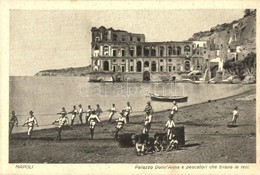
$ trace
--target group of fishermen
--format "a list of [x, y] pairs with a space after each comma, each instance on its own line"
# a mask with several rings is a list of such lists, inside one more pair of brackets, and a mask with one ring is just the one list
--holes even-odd
[[[100, 114], [103, 112], [98, 103], [95, 110], [89, 105], [87, 110], [84, 112], [82, 105], [78, 104], [79, 109], [77, 110], [76, 106], [73, 106], [73, 109], [69, 112], [66, 111], [65, 107], [62, 107], [62, 111], [56, 114], [62, 115], [57, 119], [52, 124], [58, 123], [58, 131], [57, 140], [60, 140], [62, 131], [65, 127], [69, 125], [69, 120], [67, 116], [69, 114], [71, 114], [71, 121], [70, 126], [74, 125], [74, 122], [77, 115], [79, 116], [80, 124], [84, 124], [83, 119], [84, 121], [83, 115], [85, 112], [85, 124], [89, 124], [90, 130], [90, 136], [93, 140], [96, 121], [102, 124], [100, 118]], [[125, 124], [130, 123], [130, 115], [132, 112], [132, 107], [128, 101], [127, 106], [119, 113], [119, 117], [115, 120], [116, 124], [114, 137], [117, 141], [119, 132], [122, 130]], [[149, 100], [144, 110], [145, 114], [144, 125], [142, 132], [144, 134], [148, 134], [151, 128], [152, 121], [153, 115], [153, 109]], [[23, 126], [27, 125], [28, 129], [27, 134], [30, 140], [32, 133], [35, 126], [39, 126], [36, 118], [33, 111], [29, 112], [30, 117], [24, 122]], [[168, 128], [167, 135], [170, 139], [172, 134], [172, 129], [175, 125], [172, 119], [175, 113], [177, 112], [178, 108], [175, 102], [173, 102], [173, 107], [170, 116], [171, 120], [167, 121], [166, 126], [164, 127]], [[18, 120], [14, 110], [12, 111], [10, 120], [9, 125], [9, 134], [11, 134], [14, 126], [18, 126]], [[108, 123], [111, 123], [113, 117], [117, 111], [114, 103], [112, 106], [109, 110], [109, 114]]]

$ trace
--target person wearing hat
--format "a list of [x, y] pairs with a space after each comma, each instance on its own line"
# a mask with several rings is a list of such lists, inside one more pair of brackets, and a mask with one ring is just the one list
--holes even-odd
[[92, 113], [88, 119], [89, 125], [90, 125], [90, 129], [91, 139], [93, 139], [95, 126], [96, 125], [96, 121], [98, 121], [100, 124], [101, 122], [98, 116], [96, 115], [96, 111], [94, 110], [92, 110]]
[[79, 118], [82, 125], [83, 123], [82, 119], [83, 113], [83, 109], [81, 104], [79, 104], [79, 110], [78, 114], [79, 112]]
[[153, 111], [150, 101], [148, 101], [146, 106], [144, 110], [145, 114], [145, 116], [150, 115], [152, 115]]
[[33, 114], [33, 111], [31, 111], [29, 112], [30, 116], [25, 122], [23, 125], [24, 127], [27, 123], [28, 129], [28, 133], [27, 131], [28, 137], [30, 140], [31, 138], [31, 137], [34, 126], [35, 124], [38, 128], [39, 127], [38, 124], [37, 120]]
[[60, 115], [65, 114], [66, 117], [67, 113], [64, 106], [63, 108], [62, 106], [62, 111], [59, 113], [56, 114], [62, 114]]
[[123, 112], [120, 112], [119, 118], [116, 120], [117, 124], [116, 126], [115, 139], [116, 141], [118, 139], [118, 135], [119, 131], [123, 129], [123, 127], [126, 122], [126, 120], [123, 116]]
[[73, 106], [73, 110], [67, 114], [72, 114], [71, 119], [71, 127], [74, 123], [74, 121], [78, 112], [75, 105]]
[[126, 118], [126, 123], [130, 123], [129, 116], [130, 118], [130, 113], [132, 113], [132, 108], [129, 101], [128, 103], [127, 101], [127, 107], [123, 110], [124, 114], [124, 115]]
[[166, 124], [164, 130], [167, 128], [167, 139], [168, 141], [172, 139], [173, 133], [173, 129], [175, 126], [175, 124], [173, 120], [173, 115], [170, 114], [169, 117], [169, 119]]
[[91, 106], [89, 105], [88, 104], [88, 108], [86, 112], [86, 116], [85, 121], [86, 119], [86, 124], [88, 124], [88, 119], [90, 116], [92, 112]]
[[112, 119], [113, 116], [116, 112], [115, 104], [112, 104], [112, 106], [108, 111], [110, 112], [109, 117], [108, 123], [110, 123]]
[[68, 124], [68, 118], [66, 117], [66, 113], [63, 112], [61, 115], [61, 117], [53, 122], [52, 124], [54, 124], [58, 122], [59, 124], [58, 129], [58, 133], [57, 140], [61, 140], [61, 134], [62, 130], [66, 124], [67, 126]]
[[16, 125], [17, 128], [18, 124], [18, 119], [15, 113], [15, 111], [12, 111], [11, 116], [11, 118], [9, 122], [9, 134], [11, 134], [14, 126]]
[[174, 102], [173, 100], [173, 106], [171, 112], [171, 113], [173, 116], [177, 113], [178, 109], [178, 107], [175, 100]]
[[238, 114], [238, 107], [236, 106], [232, 112], [232, 119], [231, 124], [234, 125], [236, 124], [237, 119], [239, 115]]

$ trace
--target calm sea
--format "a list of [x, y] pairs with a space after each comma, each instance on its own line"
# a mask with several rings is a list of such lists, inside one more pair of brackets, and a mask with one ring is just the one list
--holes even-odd
[[[82, 104], [85, 110], [89, 104], [92, 108], [96, 108], [96, 104], [100, 105], [103, 111], [105, 111], [109, 109], [114, 102], [118, 111], [126, 107], [126, 102], [129, 101], [133, 108], [134, 114], [142, 114], [147, 101], [151, 99], [148, 96], [148, 92], [150, 92], [162, 95], [183, 95], [188, 96], [188, 103], [179, 103], [178, 106], [184, 106], [192, 104], [199, 103], [209, 100], [221, 98], [234, 95], [255, 88], [255, 85], [227, 84], [201, 84], [179, 83], [175, 85], [172, 83], [132, 83], [128, 82], [120, 83], [90, 83], [86, 77], [10, 77], [10, 112], [15, 111], [18, 116], [19, 124], [20, 125], [28, 118], [30, 110], [33, 110], [40, 126], [38, 129], [53, 127], [52, 122], [59, 117], [56, 113], [61, 111], [61, 107], [65, 107], [67, 111], [71, 111], [73, 106], [76, 105]], [[152, 101], [152, 104], [154, 111], [169, 109], [172, 105], [171, 103], [157, 102]], [[15, 127], [13, 132], [21, 132], [26, 131], [26, 127]], [[104, 120], [108, 118], [108, 112], [104, 112], [101, 116], [101, 120]], [[78, 118], [75, 123], [79, 123]]]

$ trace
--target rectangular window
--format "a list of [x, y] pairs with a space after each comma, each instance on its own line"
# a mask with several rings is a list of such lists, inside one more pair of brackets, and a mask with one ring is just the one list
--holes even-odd
[[122, 50], [122, 57], [126, 56], [125, 55], [125, 50]]
[[116, 50], [113, 50], [113, 55], [115, 58], [116, 54]]
[[130, 66], [130, 71], [133, 72], [133, 66]]
[[130, 36], [130, 41], [133, 41], [133, 38], [134, 37]]
[[133, 57], [134, 55], [134, 50], [130, 50], [130, 56]]
[[122, 66], [122, 72], [125, 72], [125, 68], [126, 67]]
[[163, 66], [160, 66], [160, 71], [163, 72]]
[[173, 71], [175, 71], [175, 66], [173, 66]]
[[169, 66], [169, 72], [173, 71], [170, 69], [173, 67]]
[[115, 66], [113, 66], [113, 72], [115, 72]]
[[140, 42], [141, 40], [141, 38], [139, 37], [137, 37], [137, 41]]

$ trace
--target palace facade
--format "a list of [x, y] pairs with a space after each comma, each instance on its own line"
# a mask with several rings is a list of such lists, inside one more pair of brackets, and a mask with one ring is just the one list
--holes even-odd
[[200, 70], [204, 71], [207, 67], [209, 59], [209, 49], [207, 41], [184, 41], [178, 42], [174, 41], [154, 42], [146, 42], [144, 34], [138, 34], [120, 30], [115, 30], [112, 28], [106, 28], [102, 26], [98, 28], [94, 27], [91, 29], [92, 35], [92, 41], [91, 45], [92, 47], [91, 53], [92, 65], [94, 71], [115, 72], [138, 73], [150, 72], [151, 73], [171, 73], [173, 74], [183, 72], [189, 72], [193, 70]]

